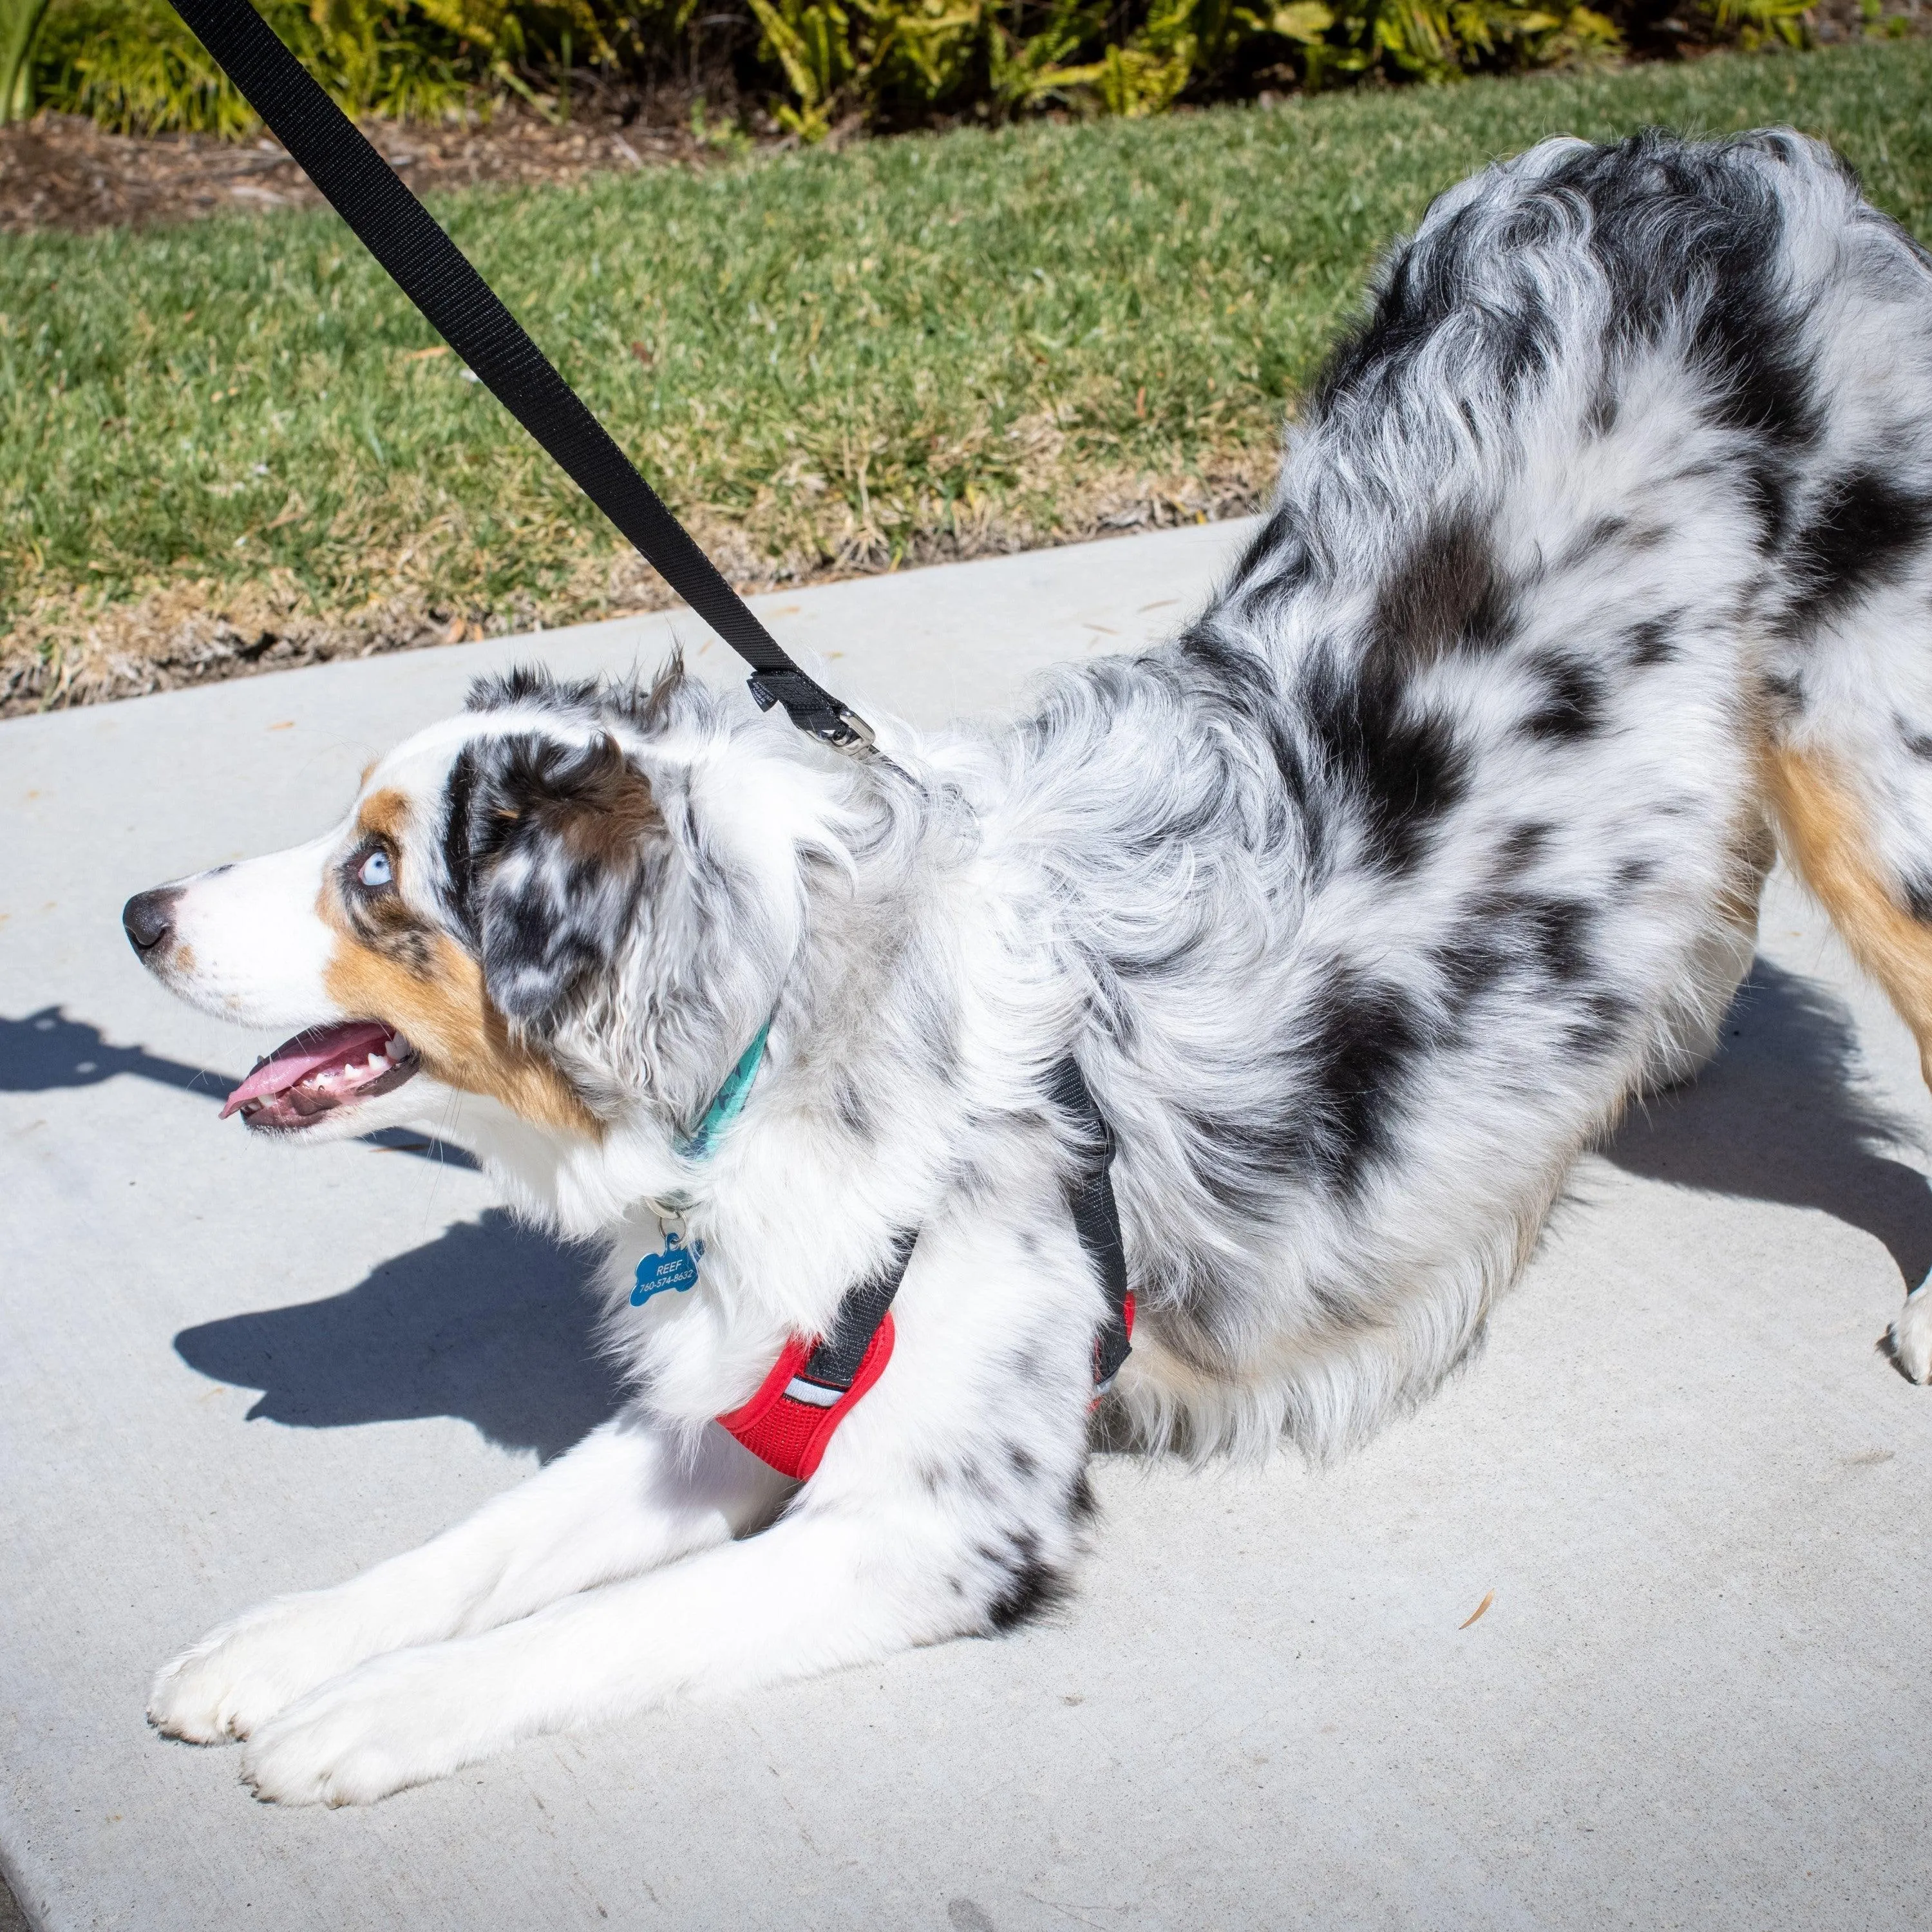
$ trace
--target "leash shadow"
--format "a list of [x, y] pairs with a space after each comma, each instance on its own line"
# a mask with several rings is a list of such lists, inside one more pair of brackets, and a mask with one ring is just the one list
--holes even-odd
[[502, 1210], [493, 1209], [420, 1247], [383, 1262], [347, 1292], [296, 1306], [237, 1315], [183, 1330], [173, 1338], [177, 1354], [194, 1370], [219, 1383], [262, 1391], [248, 1415], [295, 1427], [320, 1429], [448, 1416], [469, 1421], [494, 1444], [552, 1460], [621, 1406], [622, 1388], [599, 1352], [586, 1255], [520, 1226]]
[[[56, 1004], [15, 1019], [0, 1014], [0, 1093], [42, 1092], [86, 1088], [128, 1075], [204, 1096], [218, 1103], [238, 1084], [238, 1076], [156, 1055], [142, 1046], [110, 1046], [93, 1024], [70, 1017]], [[388, 1129], [360, 1137], [365, 1143], [386, 1151], [404, 1152], [474, 1171], [477, 1163], [461, 1149], [403, 1130]]]
[[1632, 1114], [1601, 1151], [1628, 1173], [1736, 1197], [1821, 1210], [1872, 1235], [1887, 1247], [1909, 1288], [1932, 1268], [1932, 1186], [1896, 1151], [1917, 1143], [1917, 1131], [1877, 1098], [1862, 1072], [1856, 1026], [1848, 1008], [1818, 984], [1760, 958], [1744, 983], [1725, 1022], [1720, 1052], [1694, 1082], [1652, 1100]]

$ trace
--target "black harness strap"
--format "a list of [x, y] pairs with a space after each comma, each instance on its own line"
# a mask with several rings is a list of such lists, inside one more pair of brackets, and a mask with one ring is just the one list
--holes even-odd
[[[1130, 1294], [1122, 1232], [1110, 1174], [1118, 1144], [1074, 1058], [1070, 1054], [1055, 1064], [1048, 1080], [1048, 1097], [1078, 1122], [1089, 1147], [1088, 1165], [1068, 1190], [1068, 1202], [1079, 1241], [1100, 1278], [1108, 1310], [1094, 1342], [1094, 1380], [1096, 1392], [1105, 1392], [1131, 1352]], [[847, 1292], [829, 1334], [807, 1354], [796, 1378], [840, 1394], [850, 1389], [868, 1346], [889, 1310], [908, 1265], [916, 1236], [902, 1234], [887, 1270]]]
[[1092, 1150], [1086, 1172], [1070, 1190], [1070, 1205], [1079, 1240], [1100, 1276], [1109, 1312], [1094, 1342], [1096, 1389], [1104, 1393], [1131, 1352], [1132, 1312], [1126, 1264], [1119, 1216], [1110, 1174], [1117, 1142], [1074, 1058], [1070, 1054], [1054, 1066], [1048, 1090], [1054, 1102], [1078, 1121]]
[[[793, 1339], [751, 1400], [716, 1420], [746, 1448], [772, 1467], [799, 1480], [810, 1478], [839, 1423], [882, 1373], [895, 1344], [890, 1309], [911, 1257], [917, 1235], [902, 1232], [884, 1269], [846, 1292], [826, 1335], [817, 1340]], [[1055, 1066], [1049, 1081], [1049, 1098], [1076, 1120], [1089, 1146], [1088, 1163], [1068, 1190], [1069, 1204], [1079, 1240], [1102, 1280], [1108, 1310], [1093, 1344], [1095, 1400], [1106, 1391], [1130, 1352], [1134, 1310], [1110, 1171], [1115, 1142], [1075, 1060], [1070, 1054]]]
[[809, 676], [776, 641], [410, 190], [322, 89], [247, 0], [173, 0], [176, 10], [360, 240], [465, 362], [693, 610], [754, 670], [749, 687], [763, 709], [780, 704], [800, 729], [834, 748], [861, 755], [871, 751], [874, 734], [862, 720]]
[[885, 1319], [906, 1272], [916, 1241], [914, 1234], [902, 1233], [886, 1270], [848, 1290], [842, 1300], [829, 1333], [811, 1348], [788, 1387], [795, 1395], [828, 1406], [853, 1388], [874, 1335]]

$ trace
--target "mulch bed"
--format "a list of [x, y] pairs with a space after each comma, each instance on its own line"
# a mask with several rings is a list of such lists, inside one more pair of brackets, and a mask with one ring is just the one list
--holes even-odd
[[[108, 134], [83, 118], [44, 112], [25, 124], [0, 128], [0, 234], [173, 224], [224, 211], [320, 206], [320, 196], [278, 142], [265, 133], [237, 144], [192, 134], [134, 137]], [[486, 183], [544, 185], [572, 182], [590, 174], [665, 164], [700, 165], [717, 158], [718, 148], [695, 136], [667, 100], [648, 117], [590, 106], [560, 126], [518, 105], [499, 107], [487, 121], [458, 125], [368, 122], [364, 131], [416, 191]]]

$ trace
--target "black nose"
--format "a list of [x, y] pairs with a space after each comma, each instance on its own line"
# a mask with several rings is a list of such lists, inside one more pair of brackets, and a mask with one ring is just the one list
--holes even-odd
[[172, 929], [174, 909], [181, 892], [178, 887], [166, 887], [138, 894], [127, 902], [123, 911], [123, 926], [136, 953], [146, 957], [167, 938]]

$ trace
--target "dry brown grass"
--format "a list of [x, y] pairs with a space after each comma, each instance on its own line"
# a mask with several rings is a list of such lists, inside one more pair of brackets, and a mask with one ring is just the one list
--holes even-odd
[[[423, 587], [394, 589], [346, 613], [315, 610], [286, 571], [237, 586], [202, 578], [171, 580], [132, 598], [48, 595], [31, 608], [0, 640], [0, 718], [128, 698], [246, 675], [664, 609], [674, 602], [662, 580], [636, 554], [600, 548], [578, 556], [561, 592], [542, 598], [526, 592], [486, 607], [453, 609]], [[745, 525], [701, 513], [688, 520], [694, 533], [733, 583], [746, 594], [936, 562], [956, 561], [1249, 514], [1263, 500], [1274, 468], [1274, 452], [1235, 450], [1202, 473], [1165, 477], [1127, 473], [1066, 480], [1060, 490], [1040, 492], [1066, 506], [1050, 519], [983, 502], [896, 540], [840, 502], [816, 544], [771, 556]], [[370, 577], [391, 584], [408, 584], [410, 560], [404, 555], [370, 559]], [[1057, 452], [1052, 430], [1042, 431], [1034, 454], [1048, 461]]]

